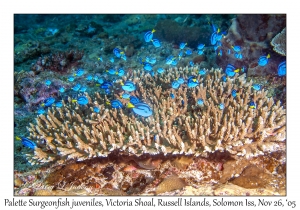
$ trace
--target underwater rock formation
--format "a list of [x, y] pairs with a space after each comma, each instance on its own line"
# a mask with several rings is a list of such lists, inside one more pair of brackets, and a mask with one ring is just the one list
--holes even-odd
[[[223, 75], [220, 69], [207, 70], [206, 75], [197, 74], [198, 68], [171, 68], [161, 75], [152, 77], [144, 71], [137, 70], [130, 75], [123, 76], [124, 81], [129, 80], [133, 81], [137, 87], [133, 94], [146, 103], [153, 109], [153, 115], [145, 118], [138, 116], [130, 109], [115, 109], [106, 104], [107, 99], [96, 93], [94, 97], [86, 94], [88, 105], [81, 105], [72, 102], [71, 98], [63, 102], [64, 106], [60, 108], [54, 107], [49, 108], [47, 114], [38, 116], [35, 124], [31, 124], [27, 128], [30, 133], [30, 138], [38, 145], [32, 153], [26, 154], [30, 164], [38, 164], [53, 163], [62, 164], [72, 160], [80, 161], [97, 157], [105, 157], [113, 152], [138, 157], [146, 154], [151, 155], [164, 154], [162, 155], [180, 154], [200, 156], [204, 157], [217, 151], [230, 153], [233, 158], [241, 156], [248, 158], [279, 150], [284, 150], [286, 117], [285, 109], [280, 105], [280, 101], [274, 102], [273, 98], [266, 98], [267, 90], [256, 91], [252, 87], [252, 81], [247, 82], [245, 74], [227, 78], [227, 82], [222, 82], [221, 78]], [[194, 88], [190, 88], [184, 83], [176, 91], [170, 88], [170, 83], [180, 77], [187, 79], [191, 75], [195, 75], [200, 84]], [[122, 99], [118, 93], [114, 94], [124, 105], [129, 101]], [[233, 89], [237, 90], [237, 96], [233, 97], [231, 93]], [[98, 107], [101, 112], [95, 113], [92, 107]], [[198, 98], [203, 100], [203, 105], [197, 105]], [[170, 97], [171, 92], [175, 97]]]

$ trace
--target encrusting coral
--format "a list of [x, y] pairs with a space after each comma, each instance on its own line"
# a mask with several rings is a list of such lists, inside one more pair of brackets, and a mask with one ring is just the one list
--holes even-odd
[[285, 28], [272, 39], [271, 44], [273, 46], [273, 50], [281, 55], [286, 56], [286, 28]]
[[[133, 81], [137, 87], [135, 91], [131, 93], [150, 106], [153, 110], [153, 115], [145, 118], [137, 115], [129, 108], [115, 109], [105, 103], [109, 100], [98, 93], [93, 96], [84, 93], [90, 102], [86, 105], [81, 105], [72, 102], [71, 98], [63, 102], [63, 108], [49, 107], [47, 114], [38, 116], [35, 123], [26, 128], [30, 131], [30, 138], [38, 144], [33, 153], [26, 155], [31, 164], [55, 163], [61, 164], [73, 160], [80, 161], [97, 157], [104, 157], [116, 150], [122, 154], [138, 157], [144, 154], [154, 155], [159, 154], [182, 154], [200, 156], [204, 157], [216, 151], [231, 153], [232, 157], [243, 156], [247, 158], [282, 149], [281, 143], [286, 139], [285, 133], [286, 113], [280, 102], [274, 103], [273, 98], [266, 98], [267, 90], [257, 91], [252, 89], [252, 81], [247, 82], [245, 74], [235, 76], [227, 79], [226, 83], [220, 78], [224, 75], [220, 69], [207, 70], [206, 75], [197, 74], [197, 67], [187, 68], [169, 69], [163, 74], [153, 77], [145, 71], [136, 70], [132, 75], [123, 76], [124, 81], [129, 80]], [[187, 79], [190, 75], [195, 75], [200, 84], [193, 88], [188, 88], [185, 82], [176, 90], [170, 87], [171, 82], [180, 77]], [[125, 105], [128, 101], [120, 97], [122, 91], [115, 91], [113, 95]], [[230, 93], [233, 89], [237, 90], [237, 96], [233, 97]], [[197, 103], [198, 98], [205, 102], [201, 107]], [[257, 105], [253, 110], [249, 105], [251, 101]], [[101, 108], [99, 113], [93, 112], [93, 107]], [[219, 107], [220, 103], [224, 103], [224, 110]], [[170, 97], [170, 93], [174, 94], [175, 98]]]

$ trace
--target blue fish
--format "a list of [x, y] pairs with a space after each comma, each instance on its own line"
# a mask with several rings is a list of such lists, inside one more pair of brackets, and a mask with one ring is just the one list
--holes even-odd
[[93, 80], [93, 76], [92, 75], [88, 75], [86, 78], [87, 81], [89, 81]]
[[219, 41], [217, 41], [216, 45], [219, 47], [223, 46], [221, 45], [223, 44]]
[[108, 94], [110, 94], [111, 90], [110, 92], [110, 89], [106, 88], [108, 89], [105, 89], [105, 93]]
[[56, 102], [55, 105], [56, 107], [60, 108], [64, 105], [63, 104], [60, 100], [59, 102]]
[[177, 64], [177, 60], [175, 59], [173, 59], [171, 63], [171, 65], [176, 66]]
[[176, 80], [172, 82], [172, 88], [174, 89], [178, 89], [180, 85]]
[[198, 81], [195, 76], [190, 76], [187, 82], [187, 83], [188, 88], [193, 88], [197, 86], [199, 84]]
[[47, 86], [50, 86], [52, 82], [50, 80], [46, 80], [45, 83]]
[[256, 109], [256, 105], [255, 102], [251, 101], [249, 104], [249, 107], [252, 109]]
[[158, 68], [157, 71], [157, 73], [162, 74], [165, 70], [162, 68]]
[[84, 74], [84, 70], [81, 68], [79, 68], [74, 75], [75, 76], [82, 76]]
[[129, 99], [130, 98], [130, 94], [125, 92], [125, 94], [124, 92], [121, 96], [121, 98], [125, 99]]
[[100, 79], [99, 77], [97, 81], [99, 84], [103, 84], [104, 82], [104, 78], [100, 77]]
[[107, 89], [114, 86], [113, 85], [111, 82], [107, 81], [106, 81], [104, 83], [103, 81], [103, 85], [102, 83], [100, 87], [102, 89]]
[[226, 82], [227, 81], [227, 77], [224, 75], [225, 76], [221, 76], [223, 77], [221, 78], [223, 82]]
[[155, 32], [155, 29], [151, 30], [153, 31], [149, 31], [145, 33], [144, 38], [145, 42], [150, 42], [151, 41], [153, 37], [153, 33]]
[[222, 110], [225, 108], [225, 105], [222, 103], [219, 104], [219, 109]]
[[119, 68], [118, 73], [118, 75], [122, 77], [125, 73], [124, 69], [123, 68]]
[[204, 50], [198, 50], [198, 55], [202, 55], [204, 52]]
[[145, 63], [144, 68], [143, 66], [144, 70], [148, 71], [151, 71], [152, 70], [152, 66], [148, 63]]
[[229, 48], [227, 51], [228, 54], [231, 54], [231, 50]]
[[67, 80], [70, 82], [73, 82], [75, 78], [73, 76], [70, 76], [70, 78], [69, 76]]
[[218, 40], [217, 41], [218, 35], [216, 31], [215, 30], [212, 34], [210, 39], [211, 45], [215, 45], [216, 44]]
[[181, 100], [181, 104], [183, 108], [184, 105], [184, 100]]
[[244, 58], [243, 57], [241, 53], [236, 53], [234, 54], [235, 58], [240, 59]]
[[203, 106], [204, 104], [204, 103], [203, 99], [199, 99], [198, 98], [197, 103], [199, 106]]
[[55, 101], [55, 98], [51, 97], [50, 97], [46, 99], [45, 99], [43, 103], [40, 105], [47, 107], [51, 106]]
[[237, 95], [237, 92], [234, 88], [231, 92], [231, 94], [233, 97], [234, 99]]
[[172, 93], [170, 93], [170, 96], [173, 100], [175, 97], [176, 96]]
[[181, 50], [184, 49], [187, 44], [188, 43], [180, 43], [179, 47]]
[[108, 60], [112, 63], [114, 63], [114, 58], [112, 57]]
[[218, 56], [222, 56], [222, 50], [220, 48], [218, 55]]
[[241, 47], [239, 46], [232, 46], [231, 48], [236, 52], [240, 52], [241, 51]]
[[22, 137], [21, 139], [23, 146], [27, 147], [31, 149], [34, 149], [38, 146], [33, 141], [25, 137]]
[[60, 94], [61, 93], [65, 92], [65, 88], [64, 87], [60, 87], [59, 90]]
[[113, 108], [114, 108], [118, 109], [123, 107], [123, 104], [121, 103], [122, 102], [117, 99], [114, 100], [113, 99], [110, 103], [112, 107]]
[[149, 72], [152, 77], [156, 76], [155, 75], [154, 71], [151, 71]]
[[261, 85], [257, 84], [253, 84], [252, 87], [253, 89], [258, 91], [261, 90]]
[[258, 65], [263, 66], [265, 66], [267, 64], [270, 57], [270, 54], [266, 55], [268, 56], [261, 56], [258, 61]]
[[160, 41], [158, 39], [155, 39], [151, 40], [153, 44], [156, 48], [160, 47], [161, 45]]
[[205, 46], [205, 44], [199, 44], [197, 47], [198, 50], [202, 50]]
[[81, 92], [85, 92], [87, 89], [88, 88], [83, 86], [78, 90]]
[[220, 47], [216, 45], [214, 47], [215, 52], [216, 51], [218, 51], [216, 50]]
[[80, 96], [80, 98], [79, 96], [77, 100], [75, 99], [72, 100], [72, 102], [76, 102], [80, 105], [87, 105], [88, 103], [89, 102], [87, 97], [85, 96]]
[[114, 55], [119, 58], [121, 57], [121, 50], [118, 48], [114, 48], [113, 51]]
[[147, 62], [151, 64], [155, 64], [156, 62], [156, 58], [153, 57], [151, 58], [147, 56], [146, 59], [146, 63], [144, 64], [147, 64]]
[[186, 49], [186, 53], [185, 51], [186, 55], [192, 55], [192, 50], [188, 49], [187, 51]]
[[105, 71], [107, 72], [111, 75], [114, 75], [119, 73], [114, 69], [110, 69]]
[[189, 63], [192, 68], [194, 66], [194, 62], [192, 61], [189, 62]]
[[125, 60], [126, 62], [127, 58], [124, 52], [122, 50], [121, 55], [121, 59]]
[[128, 103], [127, 107], [130, 108], [132, 108], [134, 112], [135, 113], [139, 115], [144, 117], [148, 117], [152, 115], [153, 113], [153, 112], [149, 105], [145, 103], [141, 102], [139, 103], [138, 103], [134, 105], [130, 103]]
[[92, 78], [96, 81], [98, 80], [98, 76], [96, 75]]
[[204, 69], [200, 69], [198, 73], [201, 75], [205, 75], [206, 74], [206, 70]]
[[170, 65], [173, 61], [175, 59], [177, 59], [173, 56], [171, 55], [167, 57], [166, 60], [166, 64]]
[[99, 113], [100, 111], [101, 110], [97, 107], [93, 107], [94, 112]]
[[278, 66], [278, 73], [277, 71], [278, 75], [279, 76], [285, 76], [286, 74], [286, 61], [281, 62]]
[[43, 114], [46, 112], [43, 108], [42, 108], [41, 108], [37, 110], [37, 114], [40, 114], [38, 115]]
[[136, 90], [136, 87], [134, 83], [130, 81], [126, 81], [122, 86], [122, 89], [126, 91], [131, 92]]
[[177, 81], [179, 84], [183, 84], [185, 82], [183, 78], [181, 77], [180, 76], [177, 80]]
[[103, 62], [103, 58], [101, 56], [97, 59], [100, 60], [102, 62]]
[[135, 104], [140, 102], [140, 100], [135, 96], [130, 96], [130, 103]]
[[72, 88], [74, 91], [78, 91], [80, 89], [81, 85], [79, 84], [77, 84]]
[[232, 64], [228, 64], [225, 70], [226, 75], [230, 77], [232, 77], [236, 74], [235, 73], [239, 72], [239, 69], [236, 69]]

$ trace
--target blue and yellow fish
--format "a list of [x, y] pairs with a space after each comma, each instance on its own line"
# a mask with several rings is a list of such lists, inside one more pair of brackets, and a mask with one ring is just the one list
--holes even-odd
[[130, 103], [134, 104], [133, 105], [140, 102], [140, 100], [135, 96], [130, 96]]
[[76, 99], [73, 99], [72, 102], [76, 102], [80, 105], [87, 105], [89, 102], [87, 97], [85, 96], [81, 96]]
[[117, 76], [118, 72], [116, 70], [111, 68], [111, 69], [105, 71], [107, 72], [111, 75], [115, 75], [116, 74]]
[[125, 70], [123, 68], [119, 68], [118, 72], [117, 73], [118, 75], [122, 77], [125, 73]]
[[240, 52], [241, 51], [241, 47], [239, 46], [231, 46], [232, 49], [236, 52]]
[[188, 43], [180, 43], [179, 47], [181, 50], [184, 49], [187, 44]]
[[56, 107], [60, 108], [64, 105], [63, 104], [60, 100], [59, 102], [56, 102], [55, 105]]
[[236, 53], [234, 54], [235, 58], [240, 59], [244, 58], [243, 57], [241, 53]]
[[220, 49], [218, 53], [218, 56], [222, 56], [222, 49]]
[[37, 111], [37, 114], [40, 114], [38, 115], [43, 114], [47, 112], [43, 109], [43, 108], [39, 108]]
[[123, 93], [120, 97], [124, 99], [129, 99], [130, 98], [130, 94], [125, 92], [126, 93]]
[[152, 69], [152, 67], [150, 63], [145, 63], [143, 67], [145, 71], [151, 71]]
[[69, 76], [67, 80], [70, 82], [72, 82], [76, 79], [72, 76]]
[[171, 63], [172, 65], [173, 60], [177, 59], [173, 56], [171, 55], [167, 57], [166, 60], [166, 64], [170, 65]]
[[81, 85], [79, 83], [77, 84], [73, 87], [71, 88], [75, 91], [78, 91], [80, 89]]
[[238, 95], [237, 90], [233, 89], [231, 92], [232, 97], [234, 98]]
[[286, 74], [286, 61], [281, 62], [278, 66], [278, 68], [277, 72], [278, 76], [285, 76]]
[[206, 70], [204, 69], [200, 69], [198, 73], [198, 74], [203, 75], [207, 74], [206, 73]]
[[203, 106], [204, 104], [203, 98], [202, 100], [201, 98], [197, 100], [197, 104], [200, 106]]
[[110, 57], [109, 61], [112, 63], [114, 63], [114, 58], [112, 57]]
[[225, 82], [227, 81], [227, 77], [225, 75], [221, 77], [221, 79], [224, 83]]
[[118, 48], [114, 48], [113, 51], [114, 55], [119, 58], [121, 57], [121, 50]]
[[238, 73], [240, 70], [241, 69], [236, 69], [232, 64], [228, 64], [225, 70], [226, 75], [230, 77], [232, 77], [236, 74], [234, 73]]
[[204, 50], [198, 50], [198, 55], [200, 55], [204, 54]]
[[135, 114], [137, 114], [144, 117], [148, 117], [152, 115], [153, 113], [153, 112], [149, 105], [145, 103], [141, 102], [136, 104], [129, 103], [127, 104], [127, 108], [132, 108]]
[[81, 92], [85, 92], [87, 89], [87, 87], [83, 86], [78, 90]]
[[263, 66], [265, 66], [267, 64], [270, 57], [270, 54], [266, 55], [268, 56], [261, 56], [258, 60], [258, 65]]
[[131, 81], [127, 81], [123, 84], [120, 85], [122, 85], [122, 89], [126, 91], [131, 92], [136, 90], [136, 88], [135, 84]]
[[93, 111], [97, 113], [101, 112], [100, 111], [99, 107], [93, 107]]
[[181, 77], [177, 78], [176, 81], [180, 84], [182, 84], [186, 81]]
[[173, 100], [175, 97], [176, 96], [172, 93], [170, 93], [170, 96]]
[[40, 105], [43, 106], [48, 107], [52, 105], [55, 101], [55, 98], [51, 97], [50, 97], [46, 99], [45, 99], [43, 103]]
[[257, 91], [261, 90], [261, 85], [257, 84], [253, 84], [252, 87], [253, 89]]
[[187, 84], [188, 88], [193, 88], [197, 86], [199, 84], [198, 81], [195, 76], [190, 76], [188, 79]]
[[223, 110], [225, 107], [224, 103], [220, 103], [218, 107], [219, 107], [220, 110]]
[[176, 58], [172, 60], [171, 65], [176, 66], [177, 64], [178, 63]]
[[161, 47], [161, 44], [159, 40], [158, 39], [155, 39], [151, 40], [153, 44], [156, 48]]
[[192, 68], [194, 66], [194, 62], [192, 61], [189, 62], [189, 63]]
[[162, 74], [165, 70], [162, 68], [158, 68], [157, 71], [157, 73]]
[[64, 93], [65, 92], [65, 88], [64, 87], [60, 87], [59, 90], [60, 93]]
[[185, 54], [188, 55], [192, 55], [193, 51], [192, 53], [192, 50], [189, 49], [185, 51]]
[[115, 100], [110, 101], [110, 104], [112, 107], [113, 108], [119, 109], [123, 107], [123, 104], [121, 103], [122, 102], [117, 99], [113, 99]]
[[97, 83], [102, 84], [105, 82], [103, 77], [101, 77], [97, 79]]
[[45, 83], [47, 86], [50, 86], [52, 82], [50, 80], [46, 80]]
[[199, 44], [197, 47], [198, 50], [202, 50], [205, 46], [205, 44]]
[[249, 107], [252, 109], [256, 109], [256, 105], [255, 102], [251, 101], [249, 104]]
[[172, 88], [174, 89], [178, 89], [180, 85], [177, 80], [176, 80], [172, 82]]
[[113, 85], [112, 83], [108, 81], [104, 81], [100, 86], [101, 89], [108, 89], [114, 86]]
[[29, 139], [25, 137], [19, 138], [21, 137], [16, 136], [16, 140], [21, 140], [22, 144], [24, 144], [22, 145], [31, 149], [35, 149], [37, 147], [36, 143]]
[[122, 58], [125, 62], [127, 59], [127, 58], [124, 52], [122, 50], [121, 55], [121, 60]]
[[102, 62], [103, 62], [103, 58], [101, 56], [97, 59], [100, 60]]
[[87, 81], [89, 81], [93, 80], [93, 76], [92, 75], [88, 75], [86, 78]]
[[84, 74], [84, 70], [81, 68], [79, 68], [76, 72], [75, 74], [74, 72], [74, 76], [82, 76]]
[[151, 30], [153, 31], [149, 31], [145, 33], [144, 38], [145, 42], [150, 42], [151, 41], [153, 37], [153, 33], [155, 32], [155, 29]]

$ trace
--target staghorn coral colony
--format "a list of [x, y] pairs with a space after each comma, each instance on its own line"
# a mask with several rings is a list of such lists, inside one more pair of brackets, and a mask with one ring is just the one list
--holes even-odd
[[[103, 46], [101, 52], [97, 51], [88, 57], [84, 56], [84, 49], [79, 51], [69, 50], [46, 56], [41, 56], [31, 63], [31, 73], [15, 72], [15, 95], [26, 101], [23, 109], [15, 108], [16, 117], [37, 110], [31, 120], [18, 121], [27, 129], [21, 137], [23, 146], [22, 153], [33, 169], [25, 172], [15, 170], [15, 195], [225, 195], [285, 195], [285, 170], [286, 114], [284, 93], [275, 94], [278, 89], [285, 87], [285, 72], [285, 62], [278, 58], [270, 61], [278, 64], [278, 76], [262, 77], [249, 77], [245, 64], [247, 60], [231, 55], [229, 50], [243, 53], [250, 50], [239, 40], [235, 42], [239, 29], [234, 32], [235, 24], [248, 17], [240, 15], [231, 22], [214, 17], [214, 24], [207, 25], [209, 29], [200, 35], [196, 34], [203, 17], [181, 16], [167, 18], [144, 15], [128, 15], [128, 19], [123, 23], [134, 27], [139, 25], [144, 27], [145, 21], [157, 23], [155, 27], [147, 27], [141, 34], [146, 44], [141, 47], [140, 41], [133, 37], [123, 43], [104, 34], [113, 32], [92, 21], [88, 24], [84, 22], [76, 28], [73, 36], [101, 37]], [[177, 45], [173, 45], [161, 35], [166, 33], [168, 38], [185, 39], [178, 33], [177, 28], [188, 28], [196, 35], [190, 37], [189, 43], [205, 43], [200, 47], [186, 46], [185, 40]], [[285, 26], [283, 31], [277, 35], [266, 30], [269, 36], [274, 35], [269, 49], [285, 46]], [[228, 23], [229, 35], [221, 34], [215, 29], [215, 25], [221, 25], [224, 29], [224, 22]], [[64, 32], [46, 29], [48, 38], [58, 33], [69, 33], [73, 29], [68, 27]], [[103, 15], [103, 20], [110, 22], [121, 21], [117, 16]], [[250, 62], [268, 62], [269, 56], [259, 58], [249, 57]], [[164, 26], [165, 22], [172, 22], [172, 27], [168, 28]], [[274, 27], [276, 33], [284, 28]], [[265, 21], [264, 15], [255, 17]], [[209, 38], [217, 43], [206, 43]], [[268, 24], [272, 20], [273, 16], [266, 19]], [[261, 64], [258, 69], [268, 69]], [[280, 38], [279, 45], [273, 43]], [[16, 56], [16, 60], [25, 60]], [[252, 55], [258, 54], [259, 48]], [[261, 31], [261, 37], [266, 32]], [[259, 39], [257, 43], [265, 42]], [[266, 85], [272, 81], [272, 86]], [[152, 28], [158, 30], [147, 31]]]

